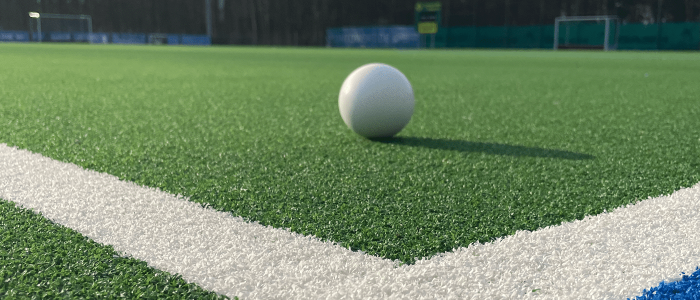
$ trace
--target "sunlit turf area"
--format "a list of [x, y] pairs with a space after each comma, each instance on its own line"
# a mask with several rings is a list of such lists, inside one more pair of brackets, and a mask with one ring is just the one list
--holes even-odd
[[[587, 52], [447, 50], [426, 51], [227, 47], [166, 47], [0, 44], [0, 142], [178, 195], [249, 220], [338, 243], [344, 247], [407, 264], [477, 242], [489, 242], [522, 230], [533, 230], [578, 219], [688, 187], [700, 181], [700, 115], [698, 74], [700, 58], [696, 53], [650, 52]], [[401, 70], [412, 83], [417, 103], [412, 121], [395, 139], [367, 140], [347, 129], [338, 112], [337, 96], [344, 78], [358, 66], [373, 62], [384, 62]], [[5, 220], [33, 217], [3, 205], [4, 234], [23, 234], [22, 227], [4, 225]], [[82, 243], [84, 239], [56, 228], [56, 237]]]
[[[696, 54], [503, 51], [420, 51], [260, 48], [178, 48], [114, 46], [2, 45], [0, 142], [176, 194], [258, 222], [341, 243], [347, 247], [407, 263], [477, 241], [484, 242], [522, 230], [531, 230], [599, 213], [652, 196], [665, 194], [700, 181], [699, 133], [697, 72], [700, 60]], [[337, 95], [343, 79], [357, 66], [378, 61], [395, 66], [406, 74], [415, 89], [416, 107], [412, 121], [394, 140], [370, 141], [355, 135], [344, 124], [337, 109]]]
[[0, 271], [0, 296], [9, 299], [55, 299], [59, 298], [82, 299], [104, 298], [155, 299], [174, 297], [185, 299], [218, 299], [223, 297], [214, 293], [204, 290], [194, 284], [186, 282], [178, 276], [149, 268], [146, 263], [135, 259], [121, 256], [109, 246], [99, 245], [68, 228], [55, 224], [28, 210], [17, 208], [13, 203], [0, 199]]

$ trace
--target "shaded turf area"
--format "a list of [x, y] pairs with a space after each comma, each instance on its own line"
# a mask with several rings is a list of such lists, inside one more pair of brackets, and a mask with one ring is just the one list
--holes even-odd
[[98, 244], [71, 229], [55, 224], [29, 210], [16, 207], [14, 203], [0, 199], [0, 298], [13, 299], [109, 299], [117, 298], [137, 299], [227, 299], [229, 298], [202, 289], [196, 285], [185, 282], [180, 276], [152, 269], [144, 262], [131, 258], [121, 256], [110, 247]]
[[[700, 181], [698, 86], [695, 79], [700, 59], [693, 53], [502, 51], [413, 51], [223, 47], [199, 48], [71, 45], [12, 45], [0, 45], [5, 62], [0, 75], [0, 142], [173, 193], [258, 222], [337, 242], [347, 247], [407, 263], [477, 241], [484, 242], [522, 230], [531, 230], [592, 215], [652, 196], [668, 193]], [[342, 80], [355, 68], [369, 62], [384, 62], [402, 70], [413, 85], [417, 104], [413, 120], [396, 138], [385, 140], [367, 140], [353, 134], [341, 121], [336, 100]]]

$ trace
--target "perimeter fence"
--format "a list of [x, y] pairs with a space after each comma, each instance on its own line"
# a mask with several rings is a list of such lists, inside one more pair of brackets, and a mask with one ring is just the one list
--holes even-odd
[[[554, 25], [527, 26], [441, 27], [435, 37], [435, 48], [532, 48], [553, 49]], [[683, 23], [663, 23], [660, 27], [656, 24], [629, 23], [620, 25], [618, 49], [627, 50], [700, 50], [700, 23], [693, 22]], [[386, 26], [384, 27], [355, 27], [331, 28], [326, 31], [327, 46], [332, 47], [402, 48], [414, 48], [421, 47], [421, 39], [414, 26]], [[604, 37], [604, 24], [591, 24], [580, 28], [576, 35], [576, 43], [580, 45], [591, 45], [600, 44]], [[562, 44], [564, 38], [560, 35], [559, 39]]]

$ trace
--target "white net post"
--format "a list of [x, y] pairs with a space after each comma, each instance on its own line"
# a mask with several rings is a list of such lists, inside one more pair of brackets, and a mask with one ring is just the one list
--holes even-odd
[[559, 33], [559, 27], [560, 19], [558, 16], [555, 20], [554, 34], [553, 47], [554, 50], [558, 50], [559, 46], [559, 37], [558, 39]]
[[609, 39], [610, 19], [605, 19], [605, 24], [604, 43], [604, 51], [608, 51], [610, 50], [609, 43]]

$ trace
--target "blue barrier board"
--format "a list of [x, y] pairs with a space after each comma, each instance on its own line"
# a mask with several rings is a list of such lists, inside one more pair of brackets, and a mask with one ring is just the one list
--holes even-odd
[[331, 28], [326, 31], [327, 41], [327, 46], [332, 47], [349, 47], [372, 48], [415, 48], [419, 46], [420, 40], [420, 36], [413, 26], [384, 26], [382, 27], [355, 27]]
[[112, 40], [111, 41], [112, 43], [121, 44], [146, 44], [147, 40], [146, 34], [142, 33], [112, 33], [111, 36]]
[[25, 42], [29, 41], [29, 33], [24, 31], [0, 31], [0, 41], [19, 42]]
[[168, 34], [167, 37], [167, 44], [170, 45], [179, 45], [180, 43], [180, 35], [174, 34]]
[[211, 40], [208, 36], [204, 35], [189, 35], [183, 34], [181, 37], [180, 43], [183, 45], [211, 45]]

